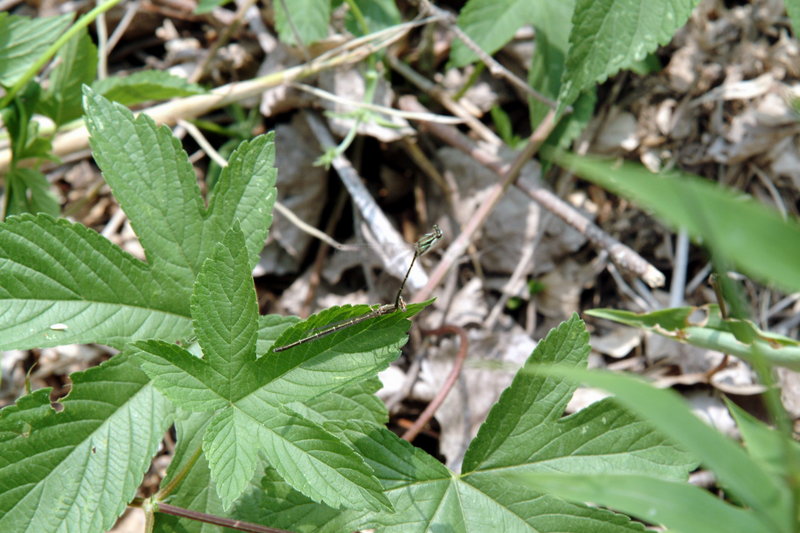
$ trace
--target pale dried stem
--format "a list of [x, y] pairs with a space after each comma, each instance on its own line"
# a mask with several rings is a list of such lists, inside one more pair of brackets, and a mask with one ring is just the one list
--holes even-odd
[[[158, 124], [174, 125], [179, 119], [190, 119], [257, 95], [268, 89], [303, 78], [343, 65], [356, 63], [378, 50], [385, 48], [401, 38], [414, 27], [431, 22], [435, 18], [428, 18], [403, 24], [350, 41], [321, 55], [309, 62], [251, 80], [226, 85], [215, 89], [207, 94], [192, 96], [160, 104], [140, 111], [148, 115]], [[88, 132], [84, 124], [75, 129], [58, 135], [53, 140], [52, 154], [62, 158], [74, 152], [88, 149]], [[0, 173], [7, 172], [11, 158], [10, 149], [5, 149], [0, 152]]]

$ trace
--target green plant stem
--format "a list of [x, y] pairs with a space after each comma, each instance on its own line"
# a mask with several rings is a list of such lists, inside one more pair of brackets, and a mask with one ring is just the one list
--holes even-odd
[[0, 102], [0, 109], [5, 108], [8, 104], [17, 94], [58, 51], [63, 46], [80, 31], [86, 27], [101, 14], [109, 10], [123, 0], [106, 0], [82, 17], [53, 43], [31, 66], [15, 84], [9, 90]]
[[792, 423], [783, 405], [780, 395], [780, 389], [775, 382], [772, 373], [772, 367], [758, 344], [754, 343], [752, 347], [752, 355], [750, 362], [755, 371], [766, 390], [763, 394], [765, 404], [771, 420], [781, 435], [781, 451], [784, 459], [786, 480], [792, 496], [791, 509], [797, 509], [797, 504], [800, 499], [800, 461], [794, 449], [793, 432]]
[[369, 34], [369, 29], [368, 24], [362, 13], [355, 0], [345, 0], [352, 13], [359, 27], [364, 35]]
[[191, 470], [194, 465], [202, 454], [202, 447], [198, 446], [196, 450], [180, 471], [178, 472], [166, 486], [158, 491], [155, 497], [157, 501], [161, 501], [167, 498], [176, 489]]

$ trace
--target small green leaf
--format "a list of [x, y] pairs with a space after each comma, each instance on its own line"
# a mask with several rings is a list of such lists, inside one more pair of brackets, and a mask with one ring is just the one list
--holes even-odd
[[[458, 18], [458, 26], [482, 49], [491, 55], [508, 42], [522, 25], [532, 22], [535, 12], [538, 8], [535, 2], [528, 0], [470, 0], [461, 11]], [[477, 56], [459, 40], [454, 40], [450, 61], [453, 67], [461, 67], [477, 60]]]
[[657, 2], [642, 2], [638, 0], [577, 0], [572, 22], [573, 26], [569, 39], [570, 43], [559, 101], [561, 106], [571, 105], [581, 92], [604, 80], [608, 77], [642, 59], [660, 45], [666, 44], [689, 17], [698, 0], [665, 0]]
[[86, 84], [91, 84], [95, 77], [97, 66], [97, 50], [90, 38], [87, 31], [83, 30], [74, 37], [69, 40], [56, 56], [57, 65], [50, 77], [50, 81], [39, 105], [39, 111], [53, 119], [57, 126], [61, 125], [78, 118], [82, 115], [81, 100], [81, 85]]
[[55, 42], [71, 23], [73, 16], [72, 12], [59, 16], [31, 18], [13, 15], [0, 18], [0, 84], [7, 87], [13, 85], [42, 53], [50, 45]]
[[43, 213], [55, 217], [60, 214], [60, 206], [50, 189], [50, 185], [46, 177], [40, 172], [33, 169], [17, 167], [9, 171], [5, 176], [8, 196], [8, 216], [19, 215], [26, 213]]
[[354, 35], [359, 36], [379, 31], [401, 23], [402, 19], [400, 13], [394, 0], [354, 0], [354, 3], [358, 8], [367, 26], [366, 31], [360, 26], [352, 9], [348, 10], [346, 15], [345, 22], [347, 30]]
[[278, 2], [274, 3], [275, 19], [280, 39], [284, 43], [298, 45], [295, 33], [295, 28], [302, 45], [307, 45], [325, 39], [328, 35], [328, 25], [331, 14], [331, 0], [293, 0], [285, 3], [288, 13], [284, 9], [284, 2]]
[[98, 367], [71, 375], [72, 389], [67, 397], [59, 401], [64, 410], [57, 412], [50, 406], [49, 389], [40, 389], [18, 400], [16, 404], [0, 410], [0, 526], [1, 531], [61, 531], [67, 523], [75, 531], [98, 532], [109, 530], [134, 496], [172, 418], [171, 405], [150, 383], [146, 375], [125, 355], [119, 355]]
[[126, 106], [157, 100], [163, 100], [207, 93], [204, 88], [185, 79], [164, 71], [150, 70], [136, 72], [124, 77], [114, 76], [95, 81], [92, 85], [92, 89], [106, 98]]

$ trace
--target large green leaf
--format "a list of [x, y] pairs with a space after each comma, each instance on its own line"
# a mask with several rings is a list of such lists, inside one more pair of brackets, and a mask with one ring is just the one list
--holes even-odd
[[654, 2], [643, 2], [639, 0], [578, 0], [574, 11], [572, 32], [569, 39], [570, 43], [559, 101], [562, 107], [573, 103], [581, 92], [620, 70], [631, 66], [661, 45], [670, 41], [674, 33], [685, 23], [698, 0], [661, 0]]
[[271, 209], [275, 199], [274, 143], [272, 133], [241, 144], [223, 172], [206, 209], [187, 156], [166, 128], [159, 128], [144, 114], [134, 119], [130, 111], [87, 90], [85, 100], [93, 148], [104, 175], [142, 241], [149, 263], [140, 262], [88, 228], [44, 216], [11, 218], [0, 226], [0, 349], [42, 347], [73, 343], [102, 343], [121, 348], [134, 339], [158, 338], [170, 341], [188, 336], [191, 330], [189, 300], [196, 273], [216, 242], [220, 241], [236, 219], [247, 234], [246, 245], [248, 260], [254, 266], [271, 221]]
[[150, 383], [148, 378], [128, 356], [120, 355], [98, 367], [71, 375], [72, 389], [69, 395], [60, 401], [62, 409], [59, 413], [51, 406], [48, 389], [40, 389], [18, 400], [16, 405], [0, 410], [0, 531], [58, 531], [103, 532], [109, 529], [133, 497], [172, 418], [172, 406]]
[[[562, 531], [623, 532], [644, 531], [642, 525], [608, 511], [568, 502], [507, 480], [507, 473], [562, 471], [575, 474], [620, 473], [647, 475], [674, 480], [684, 478], [695, 462], [649, 425], [627, 413], [609, 400], [566, 418], [560, 416], [575, 387], [561, 378], [543, 378], [523, 369], [502, 396], [466, 454], [463, 474], [457, 475], [430, 456], [382, 428], [352, 420], [326, 423], [325, 428], [343, 434], [374, 470], [394, 508], [394, 513], [361, 511], [336, 512], [328, 507], [316, 505], [292, 490], [277, 477], [268, 475], [262, 482], [266, 491], [261, 499], [239, 509], [243, 519], [299, 531], [343, 531], [371, 528], [381, 531], [416, 532], [443, 530], [458, 532], [502, 531], [507, 532]], [[584, 367], [588, 353], [588, 336], [581, 321], [575, 316], [550, 333], [536, 348], [525, 368], [540, 360]]]
[[[292, 402], [304, 402], [353, 382], [373, 376], [397, 356], [399, 348], [405, 341], [409, 317], [423, 308], [421, 304], [367, 321], [320, 340], [295, 347], [279, 354], [270, 353], [256, 358], [257, 332], [257, 307], [243, 235], [236, 223], [210, 259], [206, 260], [197, 278], [192, 299], [192, 313], [195, 331], [204, 355], [201, 359], [175, 345], [154, 341], [136, 342], [143, 368], [163, 394], [185, 410], [214, 412], [203, 438], [203, 449], [218, 495], [226, 509], [247, 489], [259, 463], [259, 451], [264, 454], [269, 464], [293, 487], [312, 499], [334, 506], [377, 511], [391, 508], [373, 472], [351, 448], [317, 422], [290, 407]], [[278, 339], [291, 338], [299, 329], [317, 322], [313, 320], [287, 329]]]
[[694, 238], [702, 240], [723, 261], [758, 279], [792, 291], [800, 290], [800, 225], [795, 219], [783, 220], [777, 212], [762, 205], [751, 198], [695, 177], [675, 172], [667, 175], [655, 175], [639, 165], [628, 163], [619, 163], [592, 157], [582, 157], [564, 153], [553, 153], [554, 160], [560, 165], [573, 171], [580, 176], [634, 201], [674, 227], [684, 227]]

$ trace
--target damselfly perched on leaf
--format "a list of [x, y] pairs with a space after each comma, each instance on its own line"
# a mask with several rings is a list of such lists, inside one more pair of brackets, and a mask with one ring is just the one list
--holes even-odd
[[438, 225], [434, 224], [431, 232], [425, 234], [415, 243], [414, 254], [408, 269], [399, 287], [393, 304], [386, 304], [375, 307], [369, 312], [342, 322], [326, 326], [303, 338], [285, 345], [273, 348], [273, 352], [280, 352], [317, 339], [370, 319], [382, 316], [399, 310], [404, 311], [406, 307], [402, 297], [402, 292], [412, 268], [417, 258], [428, 252], [443, 235]]

